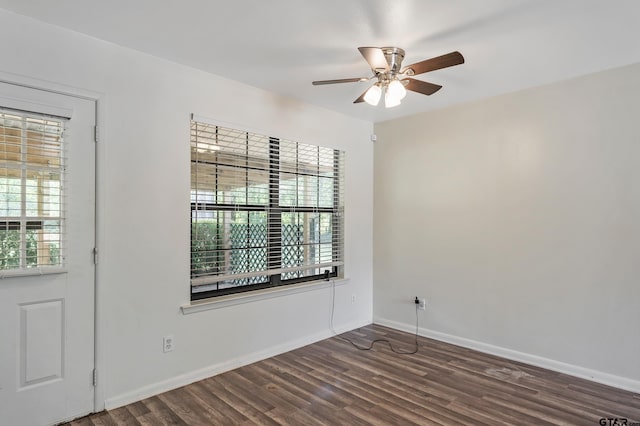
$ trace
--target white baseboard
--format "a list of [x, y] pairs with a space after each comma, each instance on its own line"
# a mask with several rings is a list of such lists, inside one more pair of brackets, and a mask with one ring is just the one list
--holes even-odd
[[[220, 363], [212, 365], [159, 382], [148, 385], [143, 387], [105, 400], [105, 409], [110, 410], [165, 392], [244, 366], [262, 360], [332, 337], [333, 333], [329, 329], [315, 334], [281, 344]], [[339, 334], [371, 324], [370, 320], [349, 323], [339, 327], [335, 330]]]
[[[554, 360], [505, 348], [465, 338], [444, 333], [420, 327], [418, 333], [421, 336], [490, 354], [516, 361], [596, 382], [640, 394], [640, 381], [631, 379]], [[374, 317], [374, 323], [391, 328], [415, 334], [415, 324], [407, 324], [379, 317]]]

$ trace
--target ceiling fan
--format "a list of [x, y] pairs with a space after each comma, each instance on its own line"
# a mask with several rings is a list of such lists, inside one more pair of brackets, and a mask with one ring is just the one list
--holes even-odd
[[370, 66], [374, 74], [370, 77], [350, 78], [329, 80], [313, 81], [312, 85], [322, 85], [339, 83], [362, 82], [377, 79], [375, 83], [353, 102], [355, 103], [366, 102], [371, 105], [377, 106], [384, 90], [385, 96], [385, 106], [389, 108], [399, 105], [408, 90], [431, 96], [443, 86], [411, 78], [412, 76], [464, 63], [464, 58], [460, 52], [456, 51], [440, 56], [418, 62], [401, 68], [402, 61], [405, 55], [405, 51], [397, 47], [359, 47], [358, 49]]

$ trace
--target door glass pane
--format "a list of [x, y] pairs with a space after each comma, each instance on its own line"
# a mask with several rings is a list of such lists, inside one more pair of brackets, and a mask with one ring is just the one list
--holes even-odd
[[63, 204], [62, 184], [63, 180], [63, 136], [64, 120], [42, 117], [35, 117], [31, 114], [22, 115], [4, 110], [0, 113], [0, 269], [28, 268], [61, 265], [64, 258], [62, 254]]

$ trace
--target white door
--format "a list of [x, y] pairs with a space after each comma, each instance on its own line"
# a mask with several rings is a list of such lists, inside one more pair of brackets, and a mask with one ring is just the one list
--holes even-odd
[[0, 426], [35, 426], [53, 424], [92, 412], [94, 407], [93, 371], [94, 365], [94, 270], [93, 252], [95, 241], [95, 145], [94, 141], [95, 101], [0, 83]]

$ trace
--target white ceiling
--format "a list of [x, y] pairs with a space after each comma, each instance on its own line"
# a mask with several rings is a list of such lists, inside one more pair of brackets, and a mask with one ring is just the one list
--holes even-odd
[[[362, 119], [378, 122], [633, 63], [640, 62], [640, 0], [287, 0], [183, 0], [177, 1], [141, 0], [0, 0], [0, 7], [50, 23], [307, 102]], [[370, 76], [370, 69], [357, 50], [358, 46], [397, 46], [406, 50], [404, 65], [457, 50], [465, 56], [466, 64], [421, 75], [417, 78], [443, 85], [443, 89], [431, 96], [409, 93], [401, 105], [392, 109], [352, 103], [371, 83], [354, 83], [312, 87], [312, 80]]]

